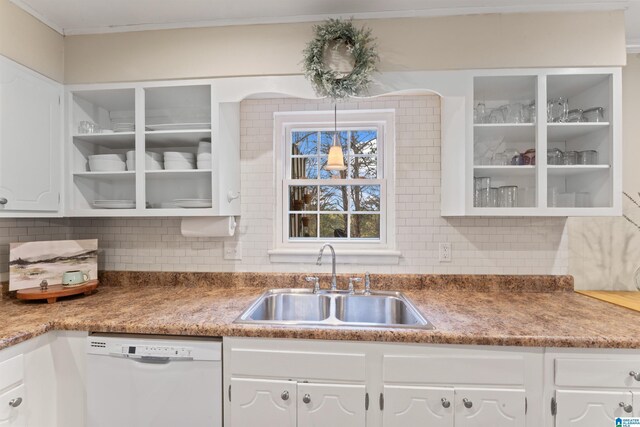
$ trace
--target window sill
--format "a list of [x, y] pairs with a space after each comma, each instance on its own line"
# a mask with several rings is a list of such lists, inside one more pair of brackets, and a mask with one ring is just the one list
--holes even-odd
[[[368, 250], [362, 249], [341, 249], [339, 247], [336, 251], [336, 263], [341, 264], [364, 264], [387, 265], [397, 265], [402, 254], [397, 250], [379, 249]], [[271, 263], [306, 263], [315, 264], [318, 256], [318, 250], [306, 249], [274, 249], [268, 251], [269, 257]], [[330, 262], [331, 251], [325, 250], [323, 257], [323, 262]]]

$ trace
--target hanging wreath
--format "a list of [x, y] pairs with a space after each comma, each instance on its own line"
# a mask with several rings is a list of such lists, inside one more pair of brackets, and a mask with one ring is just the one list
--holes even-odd
[[318, 95], [336, 100], [362, 94], [366, 89], [371, 80], [371, 74], [377, 70], [378, 55], [375, 40], [371, 35], [371, 30], [365, 27], [357, 29], [351, 20], [329, 19], [323, 24], [314, 27], [316, 37], [309, 42], [304, 52], [304, 62], [305, 76], [309, 79]]

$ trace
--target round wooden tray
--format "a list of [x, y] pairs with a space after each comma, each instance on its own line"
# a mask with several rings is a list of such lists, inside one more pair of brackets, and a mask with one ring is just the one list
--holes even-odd
[[17, 298], [23, 300], [41, 300], [46, 299], [48, 303], [55, 303], [58, 298], [68, 296], [80, 294], [90, 295], [98, 286], [98, 280], [90, 280], [83, 284], [76, 286], [50, 285], [46, 290], [42, 290], [40, 287], [23, 289], [17, 291]]

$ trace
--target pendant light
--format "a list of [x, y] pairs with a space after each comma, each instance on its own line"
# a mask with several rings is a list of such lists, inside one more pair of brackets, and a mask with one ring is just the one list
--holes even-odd
[[337, 122], [337, 104], [334, 104], [334, 131], [332, 144], [329, 151], [327, 163], [324, 169], [331, 171], [343, 171], [347, 169], [346, 165], [344, 163], [344, 156], [341, 145], [338, 143]]

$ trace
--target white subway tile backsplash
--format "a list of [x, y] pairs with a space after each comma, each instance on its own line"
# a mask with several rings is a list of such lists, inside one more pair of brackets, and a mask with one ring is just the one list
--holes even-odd
[[[440, 100], [437, 96], [400, 96], [350, 102], [339, 105], [340, 109], [396, 109], [396, 219], [397, 247], [403, 253], [398, 266], [348, 265], [338, 267], [340, 271], [385, 273], [484, 274], [566, 274], [568, 266], [568, 246], [564, 218], [441, 218], [440, 212]], [[244, 101], [241, 105], [241, 151], [242, 211], [237, 234], [232, 240], [243, 241], [243, 261], [223, 260], [223, 241], [206, 238], [186, 238], [180, 235], [180, 218], [7, 219], [0, 219], [0, 272], [8, 271], [8, 242], [76, 238], [99, 238], [100, 268], [106, 270], [189, 271], [276, 271], [309, 272], [328, 271], [329, 266], [293, 264], [271, 264], [267, 252], [272, 247], [275, 206], [273, 147], [273, 111], [330, 110], [333, 105], [327, 100], [261, 99]], [[439, 263], [438, 246], [440, 242], [452, 242], [452, 262]]]

